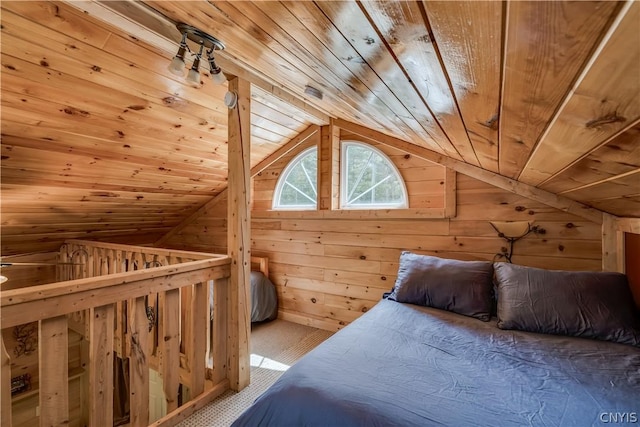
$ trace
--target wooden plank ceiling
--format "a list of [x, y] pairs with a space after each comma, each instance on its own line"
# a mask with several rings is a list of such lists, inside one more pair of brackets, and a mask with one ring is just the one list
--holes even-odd
[[[2, 1], [2, 255], [55, 249], [64, 237], [86, 237], [138, 243], [152, 242], [226, 187], [227, 110], [222, 100], [227, 87], [214, 85], [203, 72], [203, 83], [196, 89], [166, 70], [179, 38], [174, 22], [186, 22], [221, 39], [227, 48], [217, 56], [225, 72], [248, 78], [253, 84], [251, 165], [256, 164], [312, 124], [326, 124], [330, 117], [351, 121], [493, 172], [565, 196], [616, 215], [640, 217], [640, 2], [434, 1], [415, 2], [335, 1], [235, 1], [57, 2]], [[323, 91], [322, 101], [303, 93], [307, 84]]]

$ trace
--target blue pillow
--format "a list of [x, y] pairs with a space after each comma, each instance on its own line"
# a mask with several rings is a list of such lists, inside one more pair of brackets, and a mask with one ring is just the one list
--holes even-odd
[[493, 281], [493, 266], [491, 262], [483, 261], [461, 261], [416, 254], [406, 251], [401, 254], [397, 279], [389, 299], [404, 303], [408, 303], [441, 309], [476, 318], [485, 321], [489, 321], [491, 316]]
[[609, 272], [563, 271], [547, 270], [504, 263], [495, 263], [495, 269], [499, 295], [497, 311], [499, 328], [597, 339], [640, 346], [640, 318], [634, 305], [633, 298], [624, 274]]

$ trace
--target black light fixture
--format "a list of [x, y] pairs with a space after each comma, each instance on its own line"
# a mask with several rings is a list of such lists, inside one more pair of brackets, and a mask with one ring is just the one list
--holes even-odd
[[[209, 65], [211, 79], [217, 84], [222, 84], [227, 80], [220, 67], [216, 65], [213, 53], [217, 50], [225, 50], [225, 45], [220, 40], [192, 26], [180, 22], [176, 27], [182, 33], [182, 38], [178, 52], [169, 65], [169, 70], [176, 75], [184, 76], [184, 71], [186, 67], [184, 56], [187, 51], [191, 52], [195, 57], [194, 61], [187, 75], [187, 81], [195, 86], [200, 86], [200, 75], [199, 70], [202, 57], [205, 47], [207, 61]], [[199, 52], [192, 52], [187, 43], [187, 39], [193, 42], [199, 46]]]
[[498, 234], [498, 236], [504, 239], [508, 242], [509, 248], [505, 247], [501, 248], [501, 252], [496, 254], [494, 257], [494, 261], [500, 258], [505, 258], [507, 262], [512, 263], [513, 249], [514, 243], [531, 233], [538, 234], [545, 234], [546, 230], [538, 226], [532, 226], [534, 221], [490, 221], [491, 225]]

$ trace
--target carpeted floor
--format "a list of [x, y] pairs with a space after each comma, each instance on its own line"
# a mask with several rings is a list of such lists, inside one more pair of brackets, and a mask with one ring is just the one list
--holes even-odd
[[180, 427], [207, 427], [216, 426], [227, 427], [290, 366], [315, 347], [332, 335], [332, 332], [322, 330], [277, 319], [271, 322], [253, 325], [251, 336], [251, 384], [239, 393], [228, 391], [213, 402], [178, 425]]

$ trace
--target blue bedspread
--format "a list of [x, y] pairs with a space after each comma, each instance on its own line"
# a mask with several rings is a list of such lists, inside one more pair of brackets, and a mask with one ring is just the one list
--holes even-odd
[[367, 313], [320, 345], [294, 365], [235, 422], [232, 426], [437, 426], [572, 426], [611, 425], [612, 418], [640, 425], [640, 349], [627, 345], [585, 339], [500, 330], [495, 325], [448, 312], [383, 300]]

